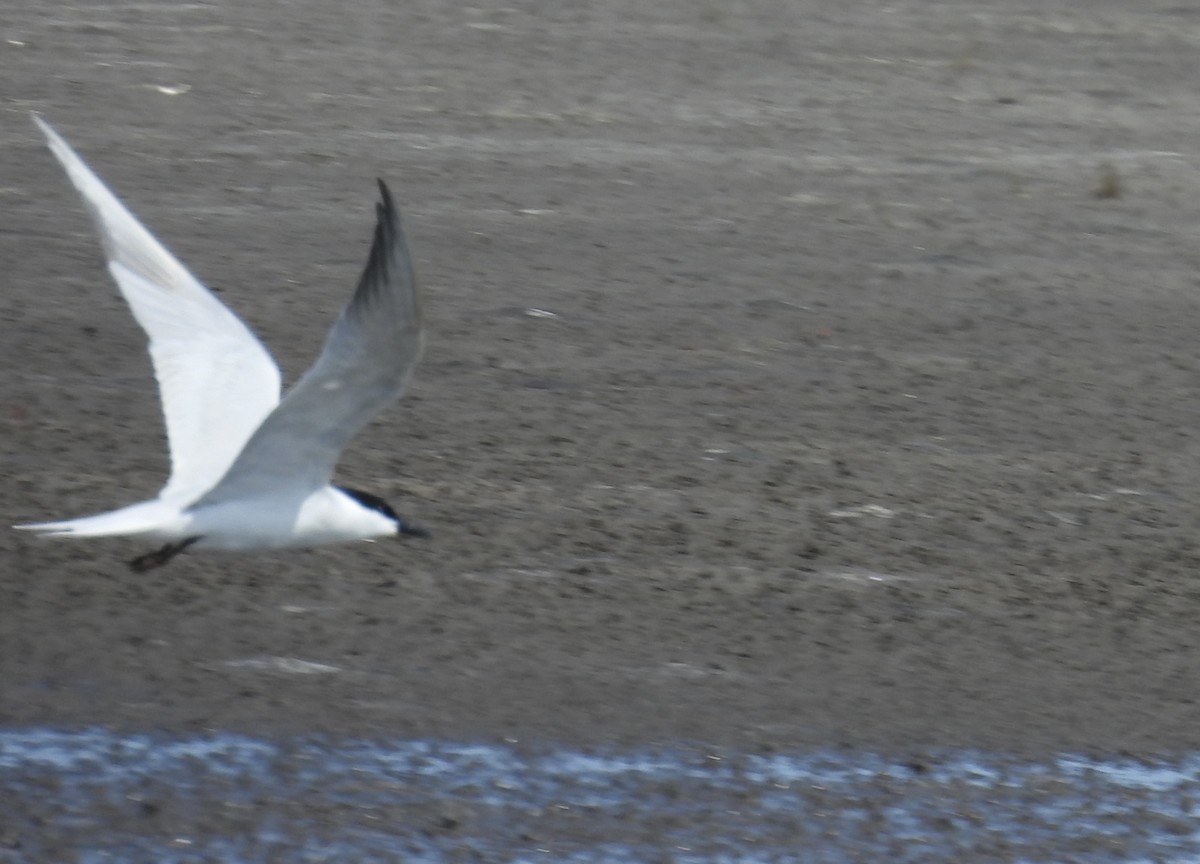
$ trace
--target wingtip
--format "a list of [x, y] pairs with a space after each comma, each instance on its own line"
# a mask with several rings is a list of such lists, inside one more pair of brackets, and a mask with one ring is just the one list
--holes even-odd
[[52, 152], [59, 156], [60, 160], [65, 160], [66, 156], [60, 155], [64, 152], [73, 154], [73, 150], [49, 123], [37, 112], [31, 112], [31, 117], [43, 135]]
[[381, 178], [377, 178], [377, 183], [379, 190], [382, 204], [386, 209], [390, 210], [394, 209], [393, 199], [389, 188], [386, 182]]

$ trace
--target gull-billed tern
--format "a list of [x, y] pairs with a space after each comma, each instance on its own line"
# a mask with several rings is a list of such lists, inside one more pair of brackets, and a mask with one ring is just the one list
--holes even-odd
[[98, 231], [111, 274], [149, 340], [149, 350], [160, 390], [171, 459], [171, 476], [156, 498], [90, 517], [15, 527], [63, 537], [137, 536], [166, 544], [130, 562], [137, 572], [160, 566], [185, 549], [250, 550], [302, 546], [399, 535], [426, 536], [375, 495], [330, 484], [336, 463], [348, 441], [404, 390], [423, 348], [421, 302], [400, 219], [387, 186], [380, 179], [376, 226], [368, 260], [353, 297], [332, 327], [318, 360], [280, 401], [281, 375], [275, 362], [254, 334], [149, 233], [47, 122], [33, 116], [86, 206]]

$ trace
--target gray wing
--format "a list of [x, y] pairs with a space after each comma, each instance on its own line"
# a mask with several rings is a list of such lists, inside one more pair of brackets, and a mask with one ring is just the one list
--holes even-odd
[[368, 261], [352, 299], [334, 325], [316, 362], [253, 434], [224, 477], [195, 506], [276, 491], [307, 491], [329, 484], [339, 456], [352, 437], [380, 411], [402, 394], [423, 349], [421, 302], [413, 268], [397, 210], [387, 186], [379, 180], [381, 200], [377, 207], [377, 222]]

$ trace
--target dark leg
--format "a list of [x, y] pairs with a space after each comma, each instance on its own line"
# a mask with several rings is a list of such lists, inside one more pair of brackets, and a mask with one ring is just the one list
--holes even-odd
[[176, 543], [165, 545], [159, 550], [139, 556], [131, 561], [129, 566], [135, 572], [144, 572], [165, 565], [174, 557], [199, 540], [201, 536], [195, 536]]

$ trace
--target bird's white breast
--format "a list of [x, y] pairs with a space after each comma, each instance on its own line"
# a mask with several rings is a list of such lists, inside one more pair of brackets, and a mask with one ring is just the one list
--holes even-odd
[[383, 514], [367, 508], [333, 487], [326, 487], [304, 496], [277, 494], [225, 502], [192, 511], [187, 533], [204, 538], [196, 545], [212, 549], [241, 550], [306, 546], [365, 539], [396, 534], [396, 525]]

